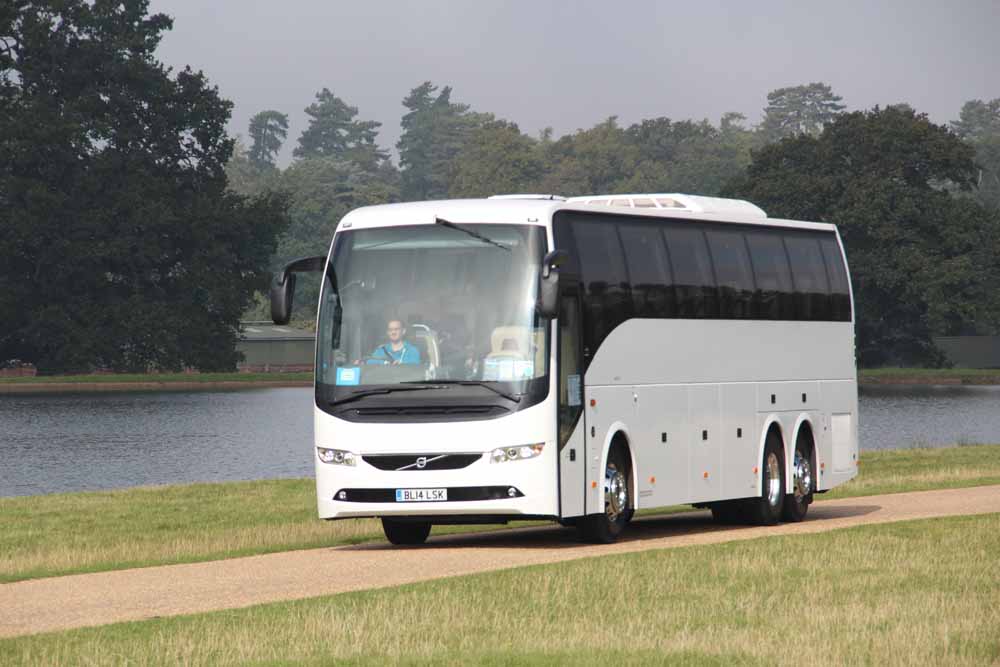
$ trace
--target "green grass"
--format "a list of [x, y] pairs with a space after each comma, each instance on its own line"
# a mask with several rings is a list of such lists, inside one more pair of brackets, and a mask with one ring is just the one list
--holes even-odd
[[769, 537], [750, 541], [607, 556], [242, 609], [0, 640], [0, 664], [224, 665], [415, 664], [557, 665], [658, 664], [707, 665], [800, 665], [804, 663], [892, 665], [982, 665], [1000, 662], [1000, 568], [1000, 514], [866, 526], [810, 535]]
[[311, 381], [314, 375], [310, 372], [280, 373], [173, 373], [151, 374], [111, 374], [65, 375], [22, 377], [0, 377], [0, 384], [95, 383], [178, 383], [257, 382]]
[[1000, 384], [1000, 369], [935, 368], [888, 368], [864, 369], [858, 371], [858, 379], [861, 384], [933, 384], [937, 383], [983, 385]]
[[[202, 561], [279, 551], [341, 545], [383, 539], [379, 521], [367, 518], [324, 523], [316, 518], [314, 482], [311, 478], [137, 488], [124, 490], [7, 498], [0, 498], [0, 583], [32, 578], [162, 564]], [[1000, 444], [934, 449], [915, 449], [862, 453], [860, 477], [817, 499], [943, 488], [954, 488], [1000, 483]], [[484, 529], [468, 527], [435, 527], [434, 533]], [[661, 509], [640, 512], [644, 515], [666, 513]]]

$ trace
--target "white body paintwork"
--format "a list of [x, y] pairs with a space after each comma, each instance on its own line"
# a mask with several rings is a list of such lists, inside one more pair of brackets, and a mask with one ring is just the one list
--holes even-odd
[[[549, 395], [545, 401], [512, 415], [485, 421], [405, 424], [351, 423], [315, 409], [315, 445], [359, 453], [482, 452], [483, 458], [464, 469], [414, 472], [381, 471], [361, 461], [354, 467], [324, 464], [315, 455], [319, 517], [326, 518], [411, 515], [424, 516], [484, 515], [566, 517], [603, 512], [603, 469], [612, 440], [619, 433], [627, 439], [632, 460], [632, 498], [636, 509], [759, 495], [764, 440], [772, 423], [781, 428], [786, 452], [786, 488], [791, 488], [792, 453], [798, 430], [808, 423], [815, 437], [817, 490], [827, 490], [857, 475], [857, 400], [853, 322], [807, 322], [729, 320], [631, 319], [614, 329], [595, 353], [584, 378], [583, 414], [570, 441], [582, 443], [583, 466], [569, 467], [568, 449], [557, 450], [556, 323], [552, 323]], [[350, 212], [337, 230], [400, 225], [433, 224], [436, 216], [461, 224], [504, 223], [546, 226], [549, 246], [553, 246], [552, 215], [559, 210], [595, 211], [596, 205], [571, 201], [514, 198], [510, 199], [436, 201], [368, 207]], [[523, 492], [525, 497], [466, 502], [374, 503], [339, 502], [332, 497], [341, 488], [420, 488], [511, 485]], [[612, 213], [836, 231], [832, 225], [762, 218], [747, 207], [732, 206], [720, 214], [678, 209], [603, 208]], [[493, 448], [545, 442], [543, 454], [533, 459], [495, 464], [487, 456]]]

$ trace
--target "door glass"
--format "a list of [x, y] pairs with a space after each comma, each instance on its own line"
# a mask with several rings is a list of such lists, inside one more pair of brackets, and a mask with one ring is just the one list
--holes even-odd
[[580, 364], [580, 315], [578, 294], [574, 291], [564, 294], [560, 304], [559, 325], [559, 446], [561, 450], [568, 441], [578, 421], [582, 411], [583, 393], [583, 381]]

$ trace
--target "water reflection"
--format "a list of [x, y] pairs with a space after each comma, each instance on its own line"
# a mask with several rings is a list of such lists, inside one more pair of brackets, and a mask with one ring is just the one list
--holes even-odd
[[[301, 477], [312, 476], [312, 390], [308, 388], [278, 388], [220, 392], [187, 392], [0, 396], [0, 496], [24, 495], [186, 482]], [[948, 445], [956, 443], [1000, 443], [1000, 387], [940, 387], [880, 386], [861, 389], [859, 431], [862, 450]]]
[[24, 495], [154, 484], [311, 476], [312, 472], [312, 391], [306, 388], [275, 388], [222, 392], [178, 392], [10, 396], [0, 397], [0, 496]]
[[890, 449], [912, 447], [931, 447], [957, 444], [989, 444], [1000, 443], [1000, 386], [886, 386], [862, 386], [859, 401], [859, 437], [862, 450]]

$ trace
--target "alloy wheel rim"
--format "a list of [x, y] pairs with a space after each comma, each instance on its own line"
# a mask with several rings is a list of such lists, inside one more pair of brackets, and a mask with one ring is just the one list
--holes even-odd
[[794, 465], [794, 494], [796, 499], [800, 500], [809, 495], [812, 487], [812, 478], [811, 467], [808, 458], [803, 456], [800, 451], [796, 450]]
[[613, 464], [609, 464], [606, 469], [605, 480], [605, 500], [606, 514], [609, 521], [613, 523], [618, 519], [627, 508], [628, 504], [628, 498], [627, 481], [623, 473]]
[[770, 452], [767, 457], [766, 466], [768, 475], [767, 486], [767, 500], [770, 506], [776, 507], [780, 501], [781, 491], [781, 481], [780, 477], [781, 473], [778, 457], [774, 452]]

